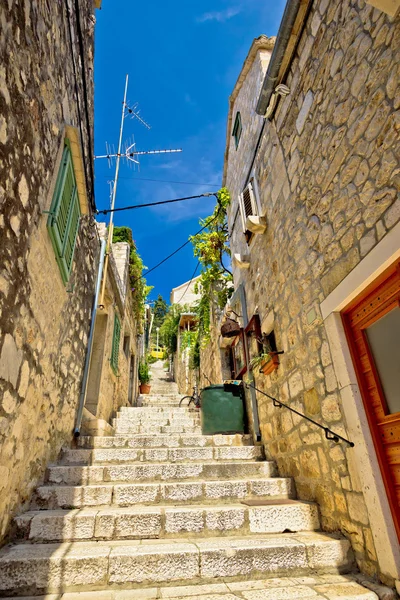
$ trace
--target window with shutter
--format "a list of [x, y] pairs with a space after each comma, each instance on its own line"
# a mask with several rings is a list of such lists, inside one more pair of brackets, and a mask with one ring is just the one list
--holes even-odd
[[71, 153], [69, 148], [66, 144], [64, 150], [48, 219], [47, 226], [57, 261], [64, 284], [66, 284], [69, 278], [72, 269], [73, 259], [81, 214], [76, 182], [72, 161]]
[[247, 216], [258, 215], [258, 209], [256, 200], [254, 192], [254, 187], [251, 179], [248, 184], [240, 196], [239, 199], [240, 210], [242, 218], [243, 230], [245, 234], [247, 243], [249, 242], [253, 234], [247, 230], [246, 223]]
[[235, 121], [232, 134], [235, 140], [235, 146], [237, 150], [239, 143], [242, 131], [241, 115], [239, 111], [236, 114]]
[[118, 372], [118, 368], [119, 350], [121, 331], [121, 326], [119, 318], [117, 314], [115, 314], [114, 326], [112, 343], [111, 360], [111, 366], [115, 374]]

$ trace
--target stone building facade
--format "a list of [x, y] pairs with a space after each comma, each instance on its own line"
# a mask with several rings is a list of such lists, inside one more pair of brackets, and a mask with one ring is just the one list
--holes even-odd
[[[100, 434], [105, 432], [112, 433], [112, 419], [120, 407], [134, 404], [138, 395], [138, 324], [133, 312], [131, 292], [129, 282], [129, 259], [130, 247], [127, 242], [112, 243], [108, 265], [105, 292], [102, 306], [98, 306], [90, 367], [83, 425], [86, 432]], [[98, 224], [100, 235], [104, 239], [108, 233], [104, 224]]]
[[[47, 463], [56, 458], [61, 447], [72, 435], [85, 357], [99, 250], [99, 241], [93, 217], [93, 66], [94, 4], [92, 0], [80, 0], [79, 15], [69, 2], [16, 2], [11, 0], [0, 5], [1, 36], [0, 45], [0, 376], [0, 542], [6, 537], [12, 516], [21, 509], [42, 477]], [[60, 214], [55, 213], [65, 199], [68, 218], [63, 231]], [[67, 184], [60, 180], [64, 175], [73, 179], [72, 195], [67, 197]]]
[[[235, 305], [242, 325], [258, 314], [263, 334], [274, 334], [280, 365], [267, 376], [253, 369], [256, 387], [355, 443], [353, 448], [344, 442], [336, 444], [326, 439], [324, 431], [286, 409], [275, 407], [272, 401], [258, 392], [253, 404], [247, 390], [247, 408], [255, 437], [259, 433], [267, 455], [276, 460], [281, 475], [294, 476], [299, 498], [318, 501], [324, 530], [341, 532], [350, 538], [361, 570], [392, 585], [400, 573], [400, 555], [393, 511], [376, 440], [369, 425], [368, 407], [357, 367], [357, 352], [352, 351], [354, 341], [344, 327], [346, 314], [400, 258], [400, 201], [399, 196], [400, 20], [360, 0], [317, 0], [306, 5], [301, 26], [292, 28], [289, 46], [285, 49], [286, 70], [280, 72], [275, 85], [284, 84], [267, 119], [258, 112], [265, 73], [271, 68], [274, 40], [262, 36], [255, 40], [230, 99], [223, 184], [229, 189], [232, 198], [228, 218], [236, 296]], [[239, 302], [239, 289], [244, 293], [245, 304]], [[398, 445], [392, 446], [394, 461]], [[212, 349], [214, 360], [221, 354]], [[275, 44], [283, 42], [279, 34]]]
[[177, 349], [173, 357], [172, 363], [173, 377], [177, 384], [180, 393], [185, 394], [192, 394], [197, 375], [196, 371], [190, 368], [190, 347], [186, 343], [182, 343], [183, 337], [188, 334], [183, 333], [193, 331], [197, 329], [197, 321], [194, 309], [196, 302], [200, 299], [200, 295], [195, 291], [196, 286], [201, 278], [197, 277], [189, 282], [186, 282], [172, 289], [170, 295], [170, 301], [171, 305], [178, 305], [185, 308], [185, 312], [181, 316], [178, 327], [177, 345]]

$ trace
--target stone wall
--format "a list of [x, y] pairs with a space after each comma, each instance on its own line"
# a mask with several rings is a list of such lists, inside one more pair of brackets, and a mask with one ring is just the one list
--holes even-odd
[[76, 60], [81, 121], [83, 134], [82, 159], [86, 168], [86, 195], [91, 199], [91, 177], [89, 139], [92, 135], [93, 87], [90, 75], [93, 67], [93, 34], [94, 18], [91, 0], [80, 1], [80, 21], [84, 40], [89, 124], [84, 116], [84, 101], [81, 66], [78, 60], [78, 36], [75, 13], [71, 17], [73, 40], [73, 54], [71, 49], [65, 3], [17, 2], [10, 0], [0, 5], [1, 38], [0, 50], [0, 305], [0, 541], [5, 538], [12, 517], [29, 498], [33, 489], [42, 478], [47, 462], [55, 459], [63, 443], [71, 439], [80, 388], [88, 334], [99, 245], [97, 234], [90, 215], [81, 218], [71, 277], [67, 285], [63, 284], [46, 226], [50, 204], [63, 148], [65, 124], [80, 129], [72, 57]]
[[[249, 317], [259, 312], [265, 334], [274, 329], [278, 350], [284, 350], [278, 370], [267, 376], [256, 373], [256, 386], [346, 437], [346, 431], [331, 354], [320, 310], [320, 303], [400, 219], [400, 170], [395, 148], [399, 133], [400, 23], [362, 1], [320, 0], [313, 3], [285, 82], [291, 93], [280, 103], [272, 121], [266, 121], [259, 149], [254, 162], [254, 171], [262, 213], [267, 219], [267, 232], [262, 235], [255, 235], [247, 247], [238, 208], [238, 197], [246, 184], [254, 155], [236, 148], [231, 138], [225, 166], [226, 184], [232, 196], [229, 218], [232, 251], [250, 253], [249, 270], [234, 269], [235, 289], [242, 281], [245, 285]], [[360, 569], [372, 575], [379, 571], [369, 518], [351, 450], [343, 443], [336, 445], [326, 440], [323, 431], [288, 411], [275, 408], [270, 400], [258, 393], [258, 406], [263, 442], [268, 456], [276, 460], [281, 474], [294, 476], [299, 497], [319, 502], [324, 530], [341, 530], [351, 540]], [[231, 110], [233, 116], [239, 106], [242, 114], [253, 115], [259, 92], [251, 78], [246, 78]], [[381, 578], [391, 583], [389, 574], [380, 572]]]
[[[85, 406], [96, 418], [111, 424], [113, 418], [120, 407], [128, 405], [131, 357], [134, 356], [134, 375], [132, 389], [132, 402], [136, 399], [138, 390], [137, 365], [137, 339], [138, 335], [136, 318], [133, 312], [133, 303], [129, 280], [129, 260], [130, 248], [128, 243], [120, 242], [111, 245], [108, 263], [105, 292], [103, 300], [97, 312], [93, 346], [89, 375], [87, 395]], [[111, 356], [113, 343], [115, 318], [117, 314], [121, 327], [118, 358], [118, 368], [115, 372], [111, 365]], [[105, 223], [98, 223], [97, 227], [101, 238], [106, 238], [107, 232]]]

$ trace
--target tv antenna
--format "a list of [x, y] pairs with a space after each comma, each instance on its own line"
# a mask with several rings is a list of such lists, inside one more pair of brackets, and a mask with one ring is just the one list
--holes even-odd
[[108, 237], [105, 251], [104, 272], [100, 297], [99, 307], [104, 307], [104, 298], [107, 275], [108, 261], [113, 235], [113, 211], [115, 204], [120, 162], [121, 159], [126, 159], [128, 163], [139, 164], [138, 157], [142, 155], [150, 155], [181, 152], [183, 149], [171, 149], [153, 150], [137, 151], [135, 142], [132, 143], [128, 142], [125, 146], [125, 150], [122, 152], [122, 142], [124, 123], [126, 117], [138, 120], [145, 128], [150, 129], [150, 125], [140, 116], [137, 102], [131, 106], [127, 103], [128, 75], [126, 77], [124, 95], [122, 106], [121, 122], [119, 135], [118, 148], [116, 153], [114, 146], [110, 147], [106, 142], [106, 154], [94, 157], [95, 159], [106, 158], [110, 167], [114, 158], [116, 159], [115, 174], [111, 184], [111, 188], [110, 192], [111, 198], [110, 206], [111, 210], [108, 228]]

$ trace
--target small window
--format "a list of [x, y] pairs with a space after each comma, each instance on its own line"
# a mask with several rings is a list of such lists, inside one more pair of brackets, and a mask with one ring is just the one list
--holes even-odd
[[129, 335], [125, 335], [124, 337], [123, 346], [123, 350], [126, 357], [127, 358], [129, 358], [130, 352], [130, 337]]
[[242, 131], [242, 128], [241, 115], [239, 111], [236, 114], [236, 116], [232, 134], [235, 139], [235, 146], [237, 150], [239, 143]]
[[111, 361], [111, 366], [114, 372], [114, 373], [118, 372], [119, 349], [121, 330], [121, 326], [119, 318], [117, 314], [115, 314], [114, 325], [113, 337], [112, 342]]
[[256, 199], [254, 189], [254, 183], [252, 178], [239, 197], [239, 202], [240, 210], [242, 218], [243, 230], [245, 234], [247, 243], [249, 243], [251, 239], [253, 234], [248, 229], [246, 225], [246, 221], [247, 217], [252, 216], [257, 216], [259, 213]]
[[62, 159], [50, 210], [47, 226], [57, 261], [64, 284], [68, 282], [72, 268], [73, 260], [81, 213], [72, 161], [71, 153], [69, 148], [66, 144], [63, 154]]

